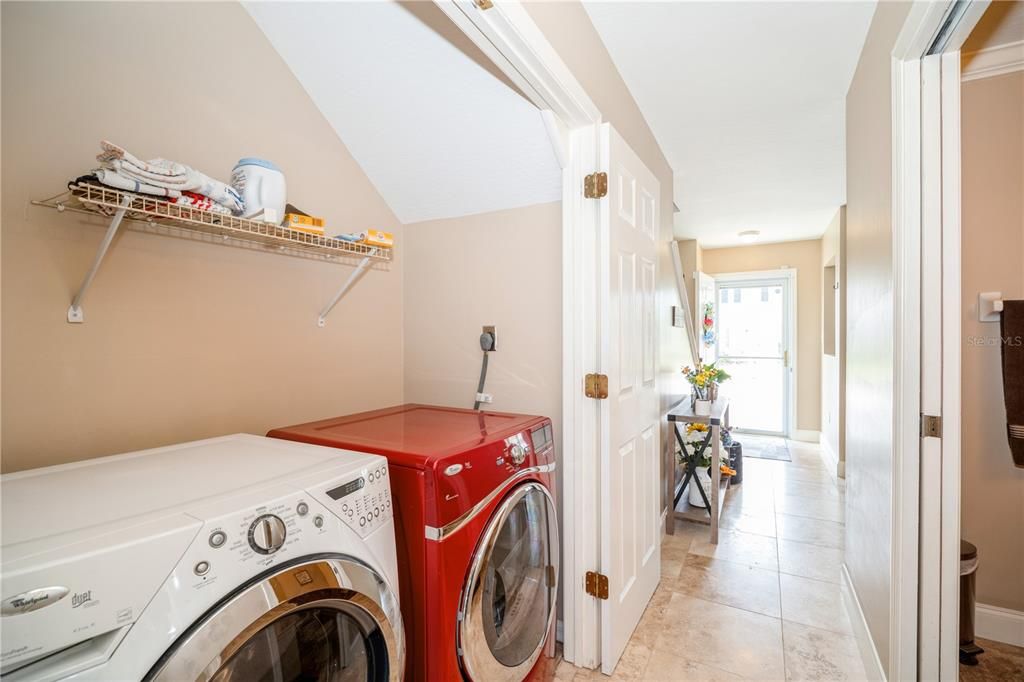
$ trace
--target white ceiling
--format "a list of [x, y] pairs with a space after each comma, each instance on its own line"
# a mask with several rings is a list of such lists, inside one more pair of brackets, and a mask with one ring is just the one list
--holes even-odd
[[760, 230], [760, 243], [820, 237], [845, 197], [845, 99], [875, 7], [875, 2], [600, 2], [585, 0], [585, 7], [674, 170], [677, 237], [698, 239], [704, 247], [739, 245], [739, 231]]
[[440, 11], [431, 4], [404, 6], [394, 2], [308, 3], [272, 2], [245, 2], [246, 7], [401, 222], [406, 224], [431, 219], [452, 217], [561, 200], [561, 174], [538, 110], [472, 55], [465, 45], [458, 46], [444, 36], [445, 25], [431, 20]]

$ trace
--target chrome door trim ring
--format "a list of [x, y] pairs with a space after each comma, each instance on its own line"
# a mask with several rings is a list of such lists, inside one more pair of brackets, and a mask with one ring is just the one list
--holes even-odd
[[[353, 557], [336, 553], [302, 557], [274, 567], [244, 584], [221, 600], [193, 623], [160, 658], [144, 679], [151, 682], [193, 680], [208, 681], [253, 635], [280, 618], [291, 613], [320, 606], [337, 609], [353, 617], [362, 624], [376, 627], [381, 632], [388, 661], [388, 682], [400, 682], [404, 674], [405, 646], [403, 625], [396, 596], [383, 577], [367, 564]], [[286, 576], [297, 577], [294, 585], [281, 583]]]
[[440, 528], [427, 525], [424, 527], [426, 539], [439, 542], [459, 531], [474, 518], [482, 512], [511, 485], [518, 481], [535, 474], [548, 473], [555, 471], [557, 465], [555, 461], [551, 463], [522, 469], [506, 479], [482, 500], [451, 522]]
[[[477, 682], [519, 682], [525, 679], [543, 652], [557, 612], [558, 580], [560, 565], [560, 550], [557, 520], [557, 509], [551, 492], [541, 483], [533, 481], [522, 485], [508, 495], [483, 533], [472, 558], [466, 581], [463, 586], [457, 618], [458, 625], [458, 653], [461, 664], [470, 680]], [[515, 668], [506, 666], [491, 655], [491, 659], [503, 675], [496, 677], [493, 670], [486, 675], [478, 677], [468, 656], [470, 645], [467, 630], [473, 620], [470, 613], [475, 587], [479, 581], [484, 560], [490, 556], [493, 544], [510, 511], [531, 491], [540, 491], [549, 505], [549, 540], [551, 547], [550, 561], [555, 583], [552, 589], [551, 607], [545, 627], [545, 635], [531, 655]], [[478, 646], [491, 653], [489, 645], [485, 642], [481, 645], [477, 642]], [[476, 636], [484, 637], [481, 630]]]

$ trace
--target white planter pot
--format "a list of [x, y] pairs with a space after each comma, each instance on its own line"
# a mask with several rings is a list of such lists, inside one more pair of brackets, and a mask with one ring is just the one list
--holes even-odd
[[[711, 478], [707, 467], [698, 467], [694, 476], [695, 479], [699, 478], [701, 485], [710, 502], [711, 494]], [[704, 508], [705, 504], [695, 483], [692, 479], [688, 485], [689, 493], [689, 505]]]
[[694, 414], [701, 416], [707, 416], [711, 414], [711, 400], [704, 400], [698, 399], [694, 401]]

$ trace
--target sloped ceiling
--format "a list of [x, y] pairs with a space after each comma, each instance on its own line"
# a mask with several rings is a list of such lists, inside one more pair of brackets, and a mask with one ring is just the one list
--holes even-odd
[[[432, 3], [364, 2], [305, 3], [284, 2], [247, 2], [245, 6], [402, 223], [472, 214], [561, 200], [561, 175], [539, 112], [452, 32], [447, 20]], [[253, 93], [255, 106], [288, 106], [287, 102], [274, 101], [272, 93]]]
[[704, 247], [738, 245], [740, 231], [759, 230], [761, 243], [820, 237], [845, 197], [845, 99], [875, 7], [875, 2], [585, 2], [585, 7], [675, 171], [675, 231], [678, 237], [698, 239]]

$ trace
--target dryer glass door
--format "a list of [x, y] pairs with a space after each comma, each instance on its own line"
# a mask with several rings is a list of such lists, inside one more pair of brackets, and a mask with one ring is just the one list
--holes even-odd
[[558, 543], [555, 508], [549, 493], [538, 483], [528, 483], [515, 489], [500, 506], [481, 538], [463, 594], [460, 639], [463, 664], [471, 679], [481, 681], [522, 680], [539, 658], [554, 618], [558, 575]]

